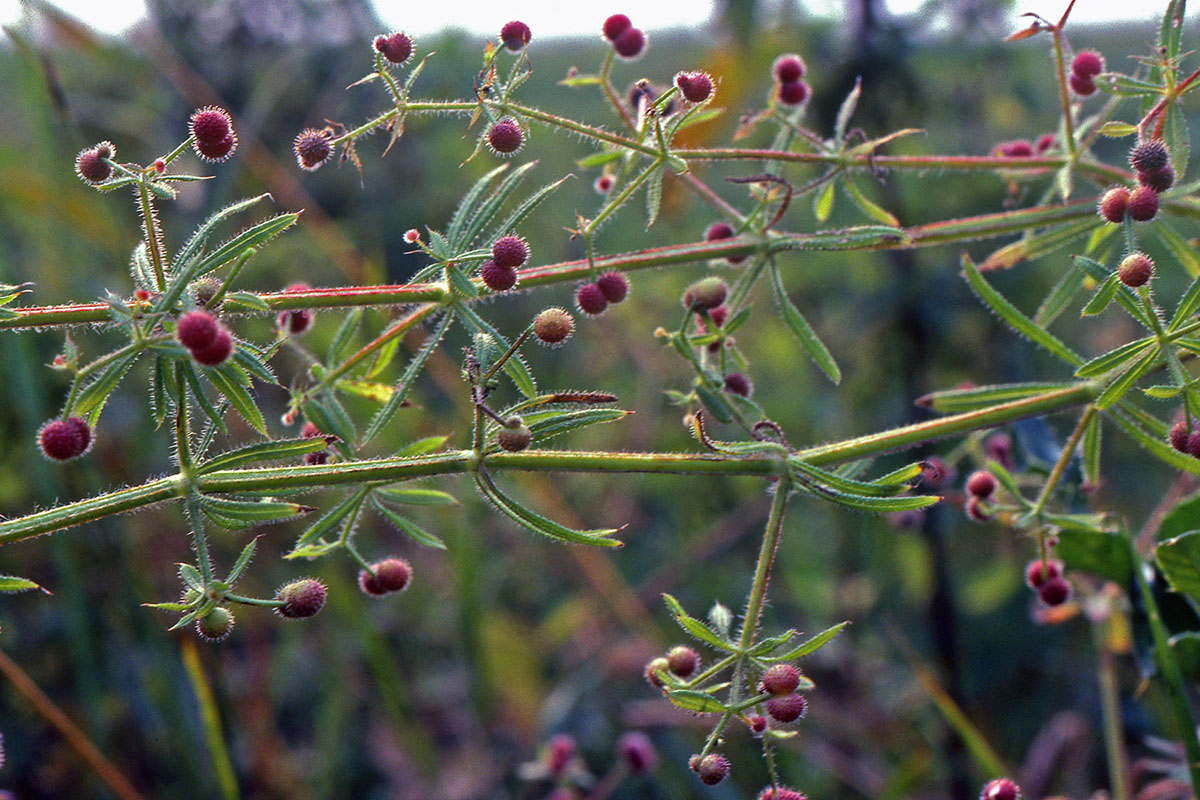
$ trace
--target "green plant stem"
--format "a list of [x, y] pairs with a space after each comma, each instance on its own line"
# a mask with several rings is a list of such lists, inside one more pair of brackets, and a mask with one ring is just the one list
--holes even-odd
[[222, 729], [219, 711], [214, 693], [206, 680], [194, 639], [185, 637], [181, 641], [182, 655], [184, 666], [196, 698], [207, 747], [212, 758], [217, 781], [224, 800], [236, 800], [240, 797], [235, 774], [230, 757], [225, 745], [225, 739]]
[[[815, 465], [836, 464], [918, 445], [935, 439], [991, 427], [1014, 420], [1064, 410], [1096, 399], [1102, 387], [1088, 381], [1071, 387], [978, 410], [945, 417], [804, 450], [792, 455]], [[231, 492], [283, 488], [313, 488], [327, 485], [385, 481], [392, 482], [418, 477], [471, 472], [479, 463], [474, 452], [469, 450], [412, 458], [397, 457], [321, 465], [215, 471], [195, 479], [199, 490], [206, 492]], [[534, 471], [775, 476], [786, 474], [786, 461], [781, 458], [732, 456], [713, 453], [624, 453], [536, 450], [515, 453], [493, 453], [483, 459], [489, 468]], [[187, 490], [187, 480], [180, 474], [0, 522], [0, 546], [183, 496]]]
[[788, 478], [780, 478], [775, 488], [751, 588], [748, 598], [738, 645], [743, 652], [748, 651], [753, 642], [754, 633], [757, 629], [775, 555], [782, 529], [790, 486]]
[[1155, 660], [1166, 684], [1170, 707], [1185, 749], [1188, 770], [1191, 781], [1193, 793], [1200, 791], [1200, 741], [1197, 737], [1196, 722], [1188, 701], [1187, 692], [1181, 670], [1170, 647], [1168, 633], [1153, 593], [1142, 568], [1143, 562], [1136, 549], [1133, 537], [1126, 532], [1125, 537], [1130, 560], [1134, 566], [1132, 573], [1147, 616], [1152, 635]]
[[1098, 412], [1094, 405], [1089, 405], [1085, 409], [1078, 422], [1062, 449], [1059, 457], [1048, 476], [1038, 496], [1030, 513], [1035, 517], [1042, 512], [1046, 504], [1062, 477], [1070, 461], [1087, 426]]
[[1115, 800], [1129, 800], [1129, 789], [1126, 779], [1127, 773], [1115, 660], [1104, 640], [1103, 622], [1092, 624], [1098, 659], [1098, 675], [1107, 766], [1109, 776], [1111, 797]]
[[138, 185], [138, 197], [140, 209], [143, 220], [146, 246], [155, 274], [156, 285], [159, 291], [163, 291], [166, 287], [164, 263], [165, 259], [163, 254], [161, 237], [148, 187], [143, 180]]
[[1067, 90], [1067, 80], [1065, 76], [1061, 35], [1059, 27], [1052, 27], [1051, 32], [1053, 39], [1055, 65], [1060, 99], [1063, 109], [1065, 137], [1071, 162], [1075, 160], [1078, 154], [1073, 131], [1073, 123], [1070, 102]]

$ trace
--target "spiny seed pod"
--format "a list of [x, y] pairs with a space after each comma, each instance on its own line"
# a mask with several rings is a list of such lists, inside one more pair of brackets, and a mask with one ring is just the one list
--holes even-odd
[[1062, 577], [1055, 577], [1045, 581], [1038, 590], [1038, 595], [1042, 602], [1049, 606], [1059, 606], [1068, 600], [1071, 594], [1071, 584]]
[[524, 142], [524, 135], [517, 123], [510, 118], [506, 117], [497, 122], [488, 129], [486, 136], [489, 146], [493, 152], [499, 155], [510, 155], [520, 150]]
[[112, 175], [113, 167], [105, 160], [115, 158], [115, 147], [107, 142], [103, 142], [93, 147], [82, 150], [77, 156], [75, 162], [75, 171], [80, 178], [90, 184], [97, 184], [105, 181]]
[[498, 266], [492, 259], [482, 263], [480, 270], [480, 276], [486, 286], [493, 291], [498, 292], [506, 291], [514, 287], [518, 281], [518, 274], [515, 268]]
[[213, 144], [206, 144], [196, 141], [194, 145], [196, 151], [202, 160], [212, 163], [219, 163], [227, 159], [237, 147], [237, 140], [235, 135], [232, 134]]
[[1145, 285], [1153, 275], [1154, 263], [1146, 254], [1139, 252], [1134, 252], [1125, 257], [1120, 263], [1118, 271], [1118, 279], [1127, 286], [1136, 288]]
[[303, 459], [303, 463], [308, 466], [321, 465], [328, 463], [330, 455], [326, 449], [314, 452], [306, 453]]
[[767, 692], [774, 695], [786, 695], [796, 691], [800, 684], [801, 678], [801, 672], [792, 664], [776, 664], [765, 670], [761, 680], [762, 688]]
[[794, 83], [800, 80], [806, 70], [805, 62], [798, 54], [784, 54], [777, 57], [773, 63], [772, 70], [775, 77], [780, 83]]
[[286, 584], [279, 589], [275, 599], [284, 604], [275, 608], [277, 615], [290, 619], [300, 619], [314, 616], [322, 609], [327, 597], [327, 589], [320, 581], [313, 579], [303, 579]]
[[1187, 452], [1194, 457], [1200, 458], [1200, 428], [1191, 432], [1188, 437], [1187, 446]]
[[211, 641], [219, 641], [225, 639], [233, 629], [235, 621], [232, 612], [223, 607], [214, 607], [205, 615], [197, 620], [196, 625], [197, 632], [204, 638]]
[[1040, 589], [1048, 580], [1061, 577], [1063, 570], [1063, 565], [1060, 561], [1035, 559], [1028, 564], [1025, 570], [1025, 582], [1031, 589]]
[[374, 42], [374, 49], [388, 61], [395, 64], [401, 64], [408, 60], [413, 51], [413, 39], [402, 32], [394, 32], [387, 35], [378, 36]]
[[768, 786], [761, 791], [756, 800], [807, 800], [807, 795], [797, 790], [784, 786], [777, 787]]
[[626, 60], [634, 60], [642, 54], [646, 45], [646, 36], [640, 29], [633, 27], [628, 27], [613, 40], [613, 48], [617, 55]]
[[723, 391], [743, 397], [749, 397], [753, 390], [753, 385], [749, 378], [741, 373], [730, 373], [725, 376], [723, 387]]
[[1090, 96], [1096, 92], [1096, 87], [1094, 82], [1090, 77], [1082, 76], [1077, 73], [1072, 73], [1069, 78], [1068, 82], [1071, 89], [1075, 94], [1081, 97]]
[[522, 266], [528, 258], [529, 252], [527, 244], [519, 237], [510, 235], [498, 238], [492, 247], [492, 253], [493, 261], [499, 266], [507, 268], [514, 268]]
[[678, 645], [669, 650], [666, 656], [670, 672], [679, 677], [686, 678], [694, 672], [699, 664], [699, 657], [695, 650], [685, 645]]
[[1009, 778], [999, 778], [990, 781], [983, 786], [980, 796], [980, 800], [1018, 800], [1021, 796], [1021, 791], [1018, 785]]
[[413, 573], [411, 565], [404, 559], [393, 557], [376, 562], [371, 566], [374, 575], [364, 569], [360, 571], [358, 578], [359, 586], [364, 593], [373, 596], [379, 596], [404, 590], [411, 581]]
[[544, 310], [535, 316], [533, 323], [533, 331], [538, 340], [547, 345], [559, 345], [571, 336], [574, 328], [573, 318], [563, 309], [558, 307], [552, 307]]
[[686, 289], [682, 297], [682, 302], [685, 307], [696, 311], [713, 309], [723, 304], [728, 294], [728, 287], [724, 280], [715, 276], [710, 276], [694, 283]]
[[1157, 170], [1169, 164], [1169, 152], [1161, 139], [1150, 139], [1141, 142], [1132, 148], [1128, 158], [1130, 166], [1136, 171], [1140, 172]]
[[698, 772], [700, 761], [701, 760], [699, 754], [694, 753], [689, 757], [688, 764], [689, 769], [694, 772]]
[[1133, 221], [1144, 222], [1152, 220], [1157, 214], [1159, 206], [1158, 194], [1149, 186], [1140, 186], [1130, 194], [1127, 210], [1129, 216]]
[[519, 51], [527, 45], [531, 39], [531, 31], [528, 25], [520, 21], [510, 21], [503, 26], [500, 32], [500, 38], [505, 47], [514, 52]]
[[780, 82], [777, 94], [779, 101], [785, 105], [792, 106], [796, 106], [805, 102], [809, 96], [810, 92], [810, 88], [806, 82], [801, 81]]
[[1168, 436], [1168, 441], [1175, 450], [1186, 453], [1188, 450], [1189, 429], [1186, 423], [1182, 420], [1175, 423], [1170, 430]]
[[632, 774], [639, 775], [644, 775], [652, 772], [657, 762], [657, 753], [649, 737], [644, 733], [637, 731], [631, 731], [622, 735], [618, 741], [617, 748], [618, 756]]
[[758, 714], [748, 716], [748, 723], [751, 730], [754, 734], [760, 734], [764, 732], [767, 726], [767, 721], [765, 717]]
[[606, 195], [611, 191], [614, 185], [614, 180], [612, 176], [606, 173], [597, 177], [593, 185], [594, 190], [599, 194]]
[[232, 354], [234, 347], [231, 335], [223, 328], [219, 328], [216, 335], [210, 344], [205, 347], [191, 350], [191, 354], [194, 360], [205, 366], [216, 366], [222, 363]]
[[1012, 141], [1004, 142], [997, 146], [998, 151], [1002, 156], [1011, 158], [1028, 157], [1033, 156], [1033, 145], [1027, 140], [1016, 140]]
[[1051, 133], [1045, 133], [1038, 137], [1034, 146], [1035, 150], [1038, 154], [1042, 154], [1048, 151], [1054, 146], [1056, 139], [1055, 135]]
[[994, 477], [990, 472], [983, 470], [979, 470], [969, 475], [966, 485], [967, 492], [974, 497], [985, 498], [990, 497], [996, 487], [996, 482]]
[[1085, 77], [1092, 78], [1100, 74], [1104, 71], [1104, 62], [1101, 55], [1093, 51], [1082, 51], [1075, 56], [1072, 62], [1072, 72]]
[[626, 298], [628, 291], [628, 281], [621, 272], [610, 271], [599, 276], [596, 283], [606, 300], [610, 303], [616, 304], [621, 302]]
[[790, 723], [805, 716], [807, 709], [807, 701], [804, 695], [796, 693], [791, 694], [773, 695], [766, 703], [766, 709], [769, 716], [782, 723]]
[[668, 660], [664, 657], [657, 657], [648, 662], [644, 670], [644, 676], [648, 683], [657, 688], [663, 688], [663, 683], [658, 674], [662, 672], [668, 672], [670, 668]]
[[301, 131], [295, 138], [293, 148], [298, 164], [304, 171], [314, 171], [320, 168], [329, 158], [333, 151], [329, 131], [308, 128]]
[[1170, 189], [1174, 182], [1174, 173], [1172, 167], [1168, 164], [1157, 170], [1147, 171], [1142, 171], [1137, 173], [1137, 178], [1140, 185], [1150, 187], [1156, 192], [1161, 193]]
[[497, 442], [502, 449], [511, 452], [520, 452], [528, 447], [532, 438], [532, 431], [525, 425], [520, 417], [513, 417], [507, 422], [505, 427], [500, 429], [497, 434]]
[[1099, 204], [1099, 213], [1106, 221], [1116, 224], [1122, 223], [1126, 214], [1130, 197], [1129, 191], [1125, 187], [1115, 186], [1106, 191]]
[[206, 106], [195, 111], [192, 115], [189, 122], [190, 132], [198, 144], [209, 145], [217, 145], [233, 133], [232, 121], [228, 112], [223, 108], [215, 106]]
[[705, 72], [680, 72], [675, 77], [675, 84], [688, 102], [695, 104], [702, 103], [710, 97], [713, 88], [711, 79]]
[[730, 763], [723, 755], [716, 753], [710, 753], [700, 760], [696, 770], [702, 783], [706, 785], [715, 785], [720, 783], [728, 776], [730, 769]]
[[580, 311], [588, 315], [594, 316], [602, 313], [606, 310], [608, 303], [600, 287], [594, 283], [588, 283], [579, 287], [576, 292], [575, 299], [576, 304]]
[[968, 518], [974, 521], [980, 522], [988, 520], [990, 516], [983, 507], [983, 500], [979, 497], [971, 495], [968, 499], [964, 506], [964, 510]]
[[74, 415], [65, 419], [48, 421], [39, 431], [38, 442], [42, 453], [49, 459], [57, 461], [67, 461], [83, 455], [88, 449], [92, 441], [91, 429], [85, 420]]
[[193, 351], [210, 346], [217, 337], [220, 327], [215, 318], [207, 312], [202, 310], [197, 310], [186, 313], [179, 318], [176, 329], [176, 338], [187, 349]]
[[613, 14], [606, 19], [603, 25], [602, 30], [604, 38], [613, 43], [621, 34], [632, 26], [631, 20], [625, 14]]

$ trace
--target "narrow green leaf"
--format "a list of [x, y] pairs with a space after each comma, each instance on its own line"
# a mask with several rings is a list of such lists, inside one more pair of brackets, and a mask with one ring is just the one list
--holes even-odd
[[242, 551], [226, 579], [226, 583], [230, 586], [234, 586], [243, 574], [252, 559], [257, 547], [258, 537], [255, 537], [244, 547]]
[[1182, 180], [1186, 174], [1188, 165], [1190, 149], [1190, 143], [1186, 117], [1179, 101], [1175, 100], [1169, 103], [1165, 112], [1165, 118], [1163, 132], [1163, 138], [1170, 152], [1172, 165], [1178, 180]]
[[1143, 355], [1145, 351], [1152, 347], [1157, 349], [1157, 341], [1152, 337], [1146, 337], [1120, 346], [1109, 352], [1096, 357], [1082, 364], [1076, 371], [1076, 377], [1092, 377], [1104, 374]]
[[664, 167], [659, 166], [647, 180], [646, 199], [647, 219], [646, 229], [650, 228], [656, 220], [661, 207], [662, 187]]
[[[536, 382], [522, 359], [516, 354], [505, 362], [503, 368], [513, 382], [516, 387], [525, 397], [530, 398], [537, 396]], [[459, 307], [461, 318], [467, 328], [474, 333], [485, 333], [492, 336], [502, 350], [507, 350], [509, 343], [493, 326], [477, 314], [471, 307], [463, 305]]]
[[763, 660], [774, 663], [794, 661], [816, 651], [837, 636], [850, 622], [844, 621], [829, 628], [814, 636], [790, 651]]
[[455, 318], [454, 311], [447, 311], [432, 332], [426, 339], [407, 365], [391, 396], [375, 415], [363, 436], [363, 445], [371, 441], [382, 429], [388, 425], [401, 406], [412, 386]]
[[963, 272], [970, 286], [980, 300], [1016, 332], [1071, 365], [1077, 367], [1083, 360], [1052, 334], [1037, 325], [1014, 306], [988, 283], [964, 252], [962, 259]]
[[348, 457], [353, 455], [348, 443], [355, 441], [356, 433], [353, 422], [334, 394], [326, 393], [320, 398], [309, 397], [302, 405], [302, 410], [306, 417], [312, 421], [320, 431], [333, 434], [340, 440], [333, 444], [338, 452]]
[[207, 474], [218, 470], [231, 469], [254, 463], [284, 459], [300, 459], [303, 455], [323, 449], [328, 445], [323, 437], [278, 439], [249, 445], [218, 455], [195, 468], [195, 473], [199, 475]]
[[252, 292], [239, 291], [226, 294], [221, 303], [222, 308], [233, 310], [240, 308], [252, 311], [270, 312], [271, 308], [262, 297]]
[[227, 367], [233, 366], [227, 361], [216, 367], [205, 367], [205, 373], [216, 389], [229, 400], [230, 404], [252, 428], [265, 436], [267, 435], [264, 417], [247, 390], [237, 377], [240, 370], [235, 372]]
[[1155, 363], [1158, 359], [1160, 354], [1158, 348], [1154, 347], [1109, 385], [1094, 402], [1098, 411], [1107, 409], [1124, 396], [1129, 390]]
[[623, 547], [623, 542], [606, 537], [618, 531], [616, 529], [574, 530], [536, 514], [510, 498], [500, 491], [485, 471], [481, 470], [476, 473], [476, 484], [482, 494], [500, 511], [529, 530], [559, 541], [606, 547]]
[[474, 214], [464, 229], [460, 239], [452, 242], [453, 248], [460, 249], [472, 246], [485, 229], [490, 226], [500, 209], [516, 190], [529, 172], [538, 165], [538, 161], [531, 161], [515, 169], [501, 181], [493, 193], [477, 206]]
[[1109, 414], [1123, 431], [1132, 437], [1152, 455], [1177, 470], [1200, 476], [1200, 460], [1185, 453], [1178, 452], [1165, 441], [1165, 432], [1157, 433], [1146, 429], [1142, 421], [1133, 415], [1133, 409], [1125, 407], [1126, 403]]
[[173, 263], [173, 271], [177, 272], [196, 257], [207, 240], [221, 223], [238, 212], [245, 210], [264, 199], [271, 197], [266, 193], [235, 202], [210, 215], [195, 231], [184, 246], [177, 254]]
[[719, 392], [715, 391], [704, 383], [698, 383], [695, 387], [695, 391], [705, 408], [714, 418], [723, 423], [733, 422], [733, 412], [725, 397]]
[[226, 434], [226, 428], [222, 417], [222, 413], [217, 411], [204, 393], [195, 364], [189, 359], [188, 361], [176, 362], [177, 373], [182, 375], [184, 380], [191, 390], [191, 394], [202, 411], [211, 421], [216, 430]]
[[855, 85], [845, 98], [839, 108], [836, 118], [834, 136], [835, 142], [839, 147], [844, 142], [850, 121], [856, 110], [862, 92], [861, 83], [861, 77], [856, 78]]
[[389, 488], [387, 489], [375, 489], [375, 497], [388, 502], [410, 505], [457, 505], [458, 502], [454, 496], [440, 490], [424, 488]]
[[331, 369], [340, 363], [343, 357], [344, 351], [348, 349], [361, 323], [362, 309], [355, 309], [350, 313], [346, 315], [332, 338], [327, 352], [326, 363]]
[[853, 202], [868, 216], [882, 224], [896, 227], [900, 226], [899, 220], [892, 214], [865, 196], [860, 187], [851, 179], [847, 178], [842, 183], [843, 187]]
[[716, 698], [706, 693], [688, 689], [667, 689], [667, 698], [679, 708], [695, 713], [722, 713], [726, 711], [726, 705]]
[[676, 622], [690, 635], [699, 641], [719, 650], [729, 652], [736, 652], [737, 648], [723, 639], [712, 629], [698, 620], [689, 616], [675, 598], [669, 594], [664, 593], [662, 596], [669, 610], [675, 618]]
[[1051, 392], [1072, 388], [1076, 384], [1060, 382], [1030, 382], [1024, 383], [1003, 384], [937, 391], [918, 398], [914, 404], [942, 413], [960, 413], [973, 411], [999, 404], [1041, 395]]
[[823, 223], [828, 220], [832, 212], [834, 201], [834, 194], [836, 186], [836, 180], [829, 180], [822, 188], [818, 194], [814, 197], [814, 215], [819, 223]]
[[525, 421], [532, 433], [532, 442], [540, 442], [586, 426], [622, 419], [632, 413], [621, 409], [609, 408], [590, 408], [581, 410], [569, 411], [538, 412], [526, 416]]
[[[869, 496], [881, 497], [894, 495], [910, 487], [902, 483], [893, 483], [887, 484], [855, 480], [807, 463], [799, 458], [792, 457], [787, 460], [789, 469], [799, 472], [811, 481], [838, 492]], [[919, 467], [916, 474], [920, 474]]]
[[425, 455], [435, 452], [441, 449], [450, 438], [447, 436], [429, 436], [413, 442], [396, 452], [396, 457], [413, 457]]
[[471, 215], [474, 211], [480, 198], [494, 179], [507, 170], [510, 165], [503, 163], [476, 181], [471, 188], [463, 197], [456, 209], [447, 228], [446, 237], [451, 243], [458, 245]]
[[370, 492], [370, 487], [362, 487], [347, 495], [344, 499], [319, 517], [299, 536], [292, 551], [285, 558], [295, 558], [299, 549], [314, 542], [321, 537], [335, 528], [351, 515], [356, 515]]
[[[1136, 320], [1147, 329], [1153, 331], [1155, 327], [1152, 321], [1147, 315], [1138, 298], [1137, 294], [1130, 288], [1118, 283], [1115, 298], [1118, 303]], [[1104, 266], [1093, 259], [1077, 255], [1072, 257], [1077, 265], [1083, 268], [1091, 277], [1100, 282], [1106, 281], [1112, 273]]]
[[0, 593], [17, 593], [37, 589], [49, 594], [47, 590], [34, 581], [10, 575], [0, 575]]
[[1102, 427], [1102, 415], [1094, 415], [1084, 432], [1082, 446], [1083, 473], [1085, 482], [1093, 487], [1101, 485], [1100, 470]]
[[376, 510], [400, 531], [420, 544], [437, 549], [446, 550], [446, 546], [440, 538], [426, 531], [411, 521], [405, 518], [386, 506], [375, 497], [372, 497], [372, 503]]
[[772, 262], [768, 270], [777, 303], [788, 326], [800, 341], [812, 359], [828, 378], [836, 384], [840, 383], [841, 374], [834, 358], [801, 313], [792, 303], [783, 284], [777, 264]]
[[255, 501], [233, 500], [206, 495], [201, 498], [201, 509], [207, 517], [217, 524], [232, 531], [265, 523], [280, 521], [303, 515], [314, 509], [295, 503], [271, 501]]
[[114, 361], [102, 370], [100, 374], [77, 395], [72, 411], [76, 414], [85, 418], [91, 427], [96, 424], [104, 405], [109, 396], [138, 357], [139, 352], [132, 352]]

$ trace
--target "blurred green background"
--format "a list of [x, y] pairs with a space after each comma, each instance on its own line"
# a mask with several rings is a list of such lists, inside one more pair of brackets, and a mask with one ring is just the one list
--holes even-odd
[[[521, 782], [516, 771], [555, 732], [575, 735], [593, 774], [608, 772], [622, 731], [647, 731], [662, 756], [652, 777], [622, 781], [613, 797], [750, 797], [767, 779], [756, 741], [736, 729], [723, 748], [735, 765], [730, 781], [708, 790], [686, 768], [706, 725], [671, 707], [641, 680], [643, 663], [681, 639], [658, 599], [667, 590], [698, 616], [716, 600], [738, 610], [748, 589], [768, 501], [759, 480], [672, 477], [503, 475], [505, 486], [564, 523], [625, 527], [618, 553], [552, 545], [497, 519], [463, 479], [438, 482], [464, 503], [417, 517], [449, 543], [448, 554], [421, 549], [371, 516], [356, 540], [367, 557], [400, 554], [414, 562], [416, 582], [403, 596], [371, 601], [355, 589], [353, 565], [338, 558], [301, 566], [280, 560], [302, 522], [262, 529], [258, 558], [241, 588], [261, 596], [305, 573], [328, 582], [331, 602], [313, 621], [289, 624], [260, 609], [239, 609], [235, 634], [221, 645], [195, 644], [212, 689], [242, 798], [541, 798], [550, 787]], [[376, 86], [344, 88], [370, 70], [370, 39], [384, 28], [365, 3], [193, 2], [154, 3], [152, 20], [119, 39], [104, 38], [39, 5], [0, 47], [0, 283], [37, 282], [23, 303], [49, 304], [131, 292], [127, 260], [139, 237], [135, 210], [124, 195], [100, 195], [72, 175], [74, 153], [103, 138], [116, 142], [120, 158], [147, 162], [180, 141], [191, 109], [212, 101], [233, 110], [242, 143], [236, 157], [159, 209], [171, 247], [211, 211], [240, 197], [270, 191], [281, 209], [307, 208], [301, 225], [255, 258], [246, 288], [402, 281], [423, 264], [401, 240], [406, 228], [443, 227], [464, 190], [496, 161], [485, 153], [460, 168], [475, 143], [461, 120], [414, 119], [385, 159], [381, 134], [362, 141], [362, 179], [349, 164], [301, 174], [289, 151], [296, 131], [331, 120], [353, 125], [384, 106]], [[1085, 796], [1106, 782], [1098, 707], [1096, 629], [1082, 616], [1040, 625], [1020, 574], [1034, 547], [999, 527], [967, 523], [953, 498], [970, 461], [962, 461], [947, 502], [907, 527], [800, 498], [789, 515], [765, 618], [768, 629], [819, 630], [847, 618], [854, 626], [805, 665], [817, 684], [808, 718], [778, 756], [783, 779], [818, 798], [971, 797], [985, 778], [917, 679], [929, 669], [1033, 795]], [[994, 2], [934, 3], [938, 23], [888, 17], [863, 0], [835, 23], [738, 0], [706, 29], [655, 33], [645, 58], [615, 67], [619, 87], [646, 76], [662, 87], [678, 69], [705, 69], [718, 77], [723, 119], [685, 133], [694, 146], [727, 144], [741, 112], [765, 106], [773, 57], [790, 50], [806, 57], [815, 94], [806, 123], [827, 136], [841, 99], [861, 75], [865, 91], [855, 123], [872, 136], [908, 126], [925, 129], [888, 152], [988, 154], [997, 142], [1052, 131], [1059, 113], [1047, 38], [1002, 44], [1022, 8]], [[53, 590], [0, 600], [0, 647], [147, 797], [222, 797], [219, 758], [207, 745], [194, 686], [184, 665], [194, 632], [167, 633], [168, 617], [138, 605], [178, 595], [174, 564], [190, 557], [182, 514], [172, 505], [4, 548], [0, 571], [31, 577]], [[845, 375], [840, 388], [828, 384], [780, 323], [765, 292], [737, 342], [751, 359], [757, 399], [796, 445], [834, 440], [924, 418], [915, 397], [961, 383], [1067, 378], [1063, 368], [1005, 331], [973, 299], [958, 274], [958, 246], [909, 252], [783, 256], [788, 291], [831, 348]], [[9, 516], [160, 474], [169, 467], [167, 437], [153, 434], [140, 372], [108, 403], [89, 457], [57, 468], [37, 456], [35, 430], [58, 409], [68, 383], [45, 366], [63, 346], [61, 330], [0, 336], [0, 511]], [[613, 391], [634, 417], [566, 438], [561, 446], [623, 450], [696, 450], [663, 390], [687, 386], [688, 366], [653, 339], [655, 326], [676, 324], [680, 289], [709, 268], [700, 264], [633, 275], [630, 300], [580, 327], [567, 349], [528, 354], [543, 387]], [[0, 729], [7, 751], [0, 787], [25, 800], [113, 796], [6, 675], [0, 682]], [[524, 225], [537, 264], [582, 256], [563, 228], [600, 207], [579, 141], [538, 128], [519, 158], [539, 160], [529, 185], [576, 175]], [[1024, 187], [1014, 199], [995, 175], [890, 173], [870, 194], [909, 225], [1035, 202], [1043, 184]], [[596, 92], [556, 85], [572, 65], [593, 72], [606, 52], [600, 39], [538, 41], [522, 101], [597, 124], [615, 124]], [[468, 436], [468, 399], [457, 373], [461, 333], [452, 335], [379, 450], [434, 433]], [[648, 232], [637, 201], [602, 230], [596, 246], [607, 253], [699, 239], [714, 215], [681, 185], [667, 181], [662, 217]], [[1114, 435], [1105, 441], [1106, 479], [1097, 502], [1139, 526], [1174, 477]], [[417, 85], [419, 97], [468, 96], [483, 41], [451, 31], [418, 41], [418, 53], [437, 51]], [[1130, 754], [1144, 755], [1146, 736], [1165, 733], [1157, 684], [1132, 699], [1140, 679], [1131, 658], [1118, 661]], [[1064, 251], [993, 277], [1017, 304], [1030, 310], [1070, 264]], [[572, 287], [562, 286], [487, 303], [484, 314], [507, 334], [548, 304], [570, 305]], [[1081, 324], [1065, 318], [1055, 330], [1089, 355], [1130, 337], [1129, 324], [1113, 312]], [[1118, 66], [1153, 39], [1152, 29], [1069, 30], [1075, 48], [1097, 48]], [[1016, 463], [1040, 467], [1070, 419], [1012, 426]], [[745, 191], [724, 181], [758, 166], [702, 166], [698, 174], [727, 199], [746, 207]], [[218, 563], [231, 563], [248, 534], [215, 533]], [[781, 226], [814, 231], [811, 203], [795, 202]], [[321, 353], [338, 321], [324, 312], [305, 343]], [[110, 338], [100, 330], [71, 330], [84, 353], [99, 354]], [[1158, 291], [1171, 298], [1186, 284], [1182, 269], [1163, 268]], [[278, 420], [287, 393], [266, 387], [259, 393], [269, 420]], [[839, 195], [832, 226], [867, 222]], [[270, 320], [237, 321], [241, 334], [269, 339]], [[1119, 164], [1126, 143], [1101, 141], [1100, 153]], [[287, 377], [305, 365], [286, 350], [277, 367]], [[395, 312], [369, 312], [363, 341]], [[791, 166], [784, 176], [798, 186], [817, 173]], [[1004, 241], [968, 246], [980, 258]], [[360, 421], [372, 406], [348, 401]], [[952, 441], [919, 452], [950, 453]]]

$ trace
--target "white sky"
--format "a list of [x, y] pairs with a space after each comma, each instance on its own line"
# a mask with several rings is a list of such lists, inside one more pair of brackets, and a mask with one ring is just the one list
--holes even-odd
[[[535, 37], [595, 33], [607, 10], [628, 12], [636, 25], [646, 30], [683, 26], [692, 27], [703, 24], [712, 16], [712, 0], [677, 0], [634, 3], [617, 1], [604, 6], [572, 0], [527, 0], [511, 5], [498, 4], [493, 0], [455, 0], [439, 3], [415, 3], [410, 0], [376, 0], [375, 4], [385, 22], [413, 34], [425, 34], [449, 26], [491, 32], [497, 23], [497, 7], [502, 9], [501, 16], [519, 18], [531, 25]], [[140, 0], [57, 0], [56, 5], [102, 32], [119, 33], [144, 16], [144, 2]], [[1131, 19], [1150, 20], [1161, 15], [1163, 3], [1131, 3], [1126, 0], [1078, 0], [1071, 19], [1080, 23]], [[1067, 0], [1020, 0], [1019, 9], [1035, 11], [1050, 19], [1058, 18]], [[841, 14], [843, 0], [804, 0], [805, 7], [818, 13], [830, 15]], [[0, 24], [12, 24], [21, 16], [21, 0], [0, 0]], [[884, 0], [889, 9], [896, 14], [909, 13], [921, 5], [921, 0]], [[581, 4], [603, 11], [580, 13]], [[1013, 30], [1024, 26], [1014, 15]]]

